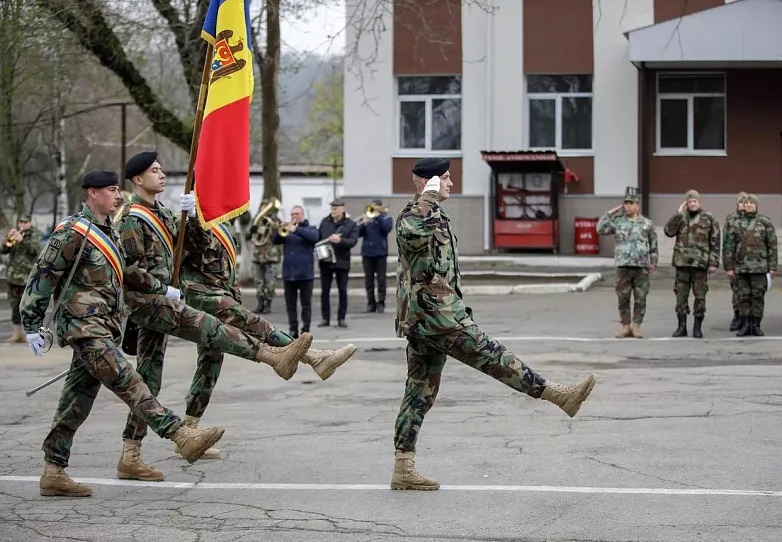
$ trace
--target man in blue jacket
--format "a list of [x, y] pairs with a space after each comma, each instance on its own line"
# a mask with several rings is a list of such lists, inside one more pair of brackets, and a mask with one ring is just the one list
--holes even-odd
[[[359, 237], [363, 237], [362, 250], [362, 259], [365, 278], [365, 285], [367, 296], [367, 304], [366, 313], [383, 313], [385, 308], [387, 259], [388, 253], [388, 235], [393, 227], [393, 220], [387, 213], [382, 204], [382, 200], [376, 199], [371, 202], [372, 207], [371, 213], [380, 213], [370, 218], [365, 214], [359, 220]], [[375, 298], [375, 275], [377, 275], [377, 298]]]
[[299, 335], [297, 312], [299, 295], [301, 300], [301, 315], [302, 323], [301, 332], [309, 332], [311, 321], [311, 304], [314, 279], [314, 247], [319, 239], [319, 233], [317, 228], [309, 225], [302, 207], [294, 206], [290, 212], [290, 221], [283, 224], [282, 228], [288, 233], [282, 237], [276, 229], [273, 233], [271, 241], [275, 244], [283, 244], [282, 279], [283, 279], [286, 308], [289, 323], [290, 335], [296, 339]]

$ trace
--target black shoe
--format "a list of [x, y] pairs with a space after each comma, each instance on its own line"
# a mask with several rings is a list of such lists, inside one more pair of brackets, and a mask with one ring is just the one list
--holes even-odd
[[310, 324], [309, 322], [307, 323], [302, 325], [301, 332], [304, 333], [309, 333], [310, 331]]
[[289, 332], [290, 337], [296, 339], [299, 337], [299, 333], [298, 330], [294, 329], [291, 329]]
[[734, 315], [729, 327], [730, 332], [731, 331], [737, 331], [740, 327], [741, 321], [739, 316], [738, 311], [734, 311]]
[[694, 318], [694, 323], [692, 333], [693, 338], [703, 338], [701, 326], [704, 318], [703, 316], [698, 316]]
[[324, 327], [329, 327], [330, 323], [329, 320], [324, 319], [319, 323], [317, 327], [321, 328]]
[[272, 300], [264, 301], [263, 311], [262, 309], [261, 313], [264, 314], [269, 314], [271, 311], [271, 306], [272, 302]]
[[347, 328], [348, 326], [345, 320], [339, 320], [338, 323], [338, 327], [343, 328]]
[[376, 305], [373, 303], [368, 303], [365, 311], [363, 312], [368, 313], [372, 313], [376, 312]]
[[262, 314], [265, 308], [265, 300], [259, 300], [258, 303], [257, 307], [252, 311], [256, 314]]
[[735, 336], [742, 337], [751, 335], [752, 331], [752, 326], [751, 317], [746, 317], [742, 316], [740, 319], [740, 325], [738, 330]]
[[758, 318], [753, 318], [752, 323], [752, 335], [755, 336], [764, 336], [764, 333], [760, 327], [760, 324], [762, 320], [762, 317]]
[[687, 337], [687, 314], [677, 314], [678, 322], [678, 327], [674, 332], [672, 336], [675, 337]]
[[385, 308], [383, 303], [381, 303], [377, 305], [377, 313], [381, 313], [380, 314], [384, 313], [385, 309]]

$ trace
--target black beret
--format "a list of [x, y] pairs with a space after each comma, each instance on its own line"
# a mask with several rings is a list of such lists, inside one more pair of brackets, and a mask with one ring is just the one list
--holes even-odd
[[450, 158], [424, 158], [415, 163], [412, 169], [412, 172], [422, 178], [428, 179], [433, 177], [442, 175], [449, 170], [450, 164]]
[[157, 159], [158, 155], [156, 151], [145, 151], [132, 156], [125, 164], [125, 179], [131, 179], [136, 176], [141, 174], [149, 168]]
[[84, 189], [89, 188], [100, 188], [118, 185], [118, 175], [115, 171], [101, 170], [95, 170], [86, 174], [83, 178], [81, 187]]
[[335, 199], [329, 204], [332, 206], [345, 206], [345, 204], [343, 200], [339, 199]]

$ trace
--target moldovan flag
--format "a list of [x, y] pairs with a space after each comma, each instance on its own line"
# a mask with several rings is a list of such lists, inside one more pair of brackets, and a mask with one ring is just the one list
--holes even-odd
[[249, 178], [250, 104], [254, 84], [249, 12], [249, 0], [210, 0], [201, 36], [213, 45], [213, 56], [203, 119], [198, 144], [195, 166], [195, 192], [199, 218], [203, 227], [208, 228], [242, 214], [249, 208], [250, 198]]

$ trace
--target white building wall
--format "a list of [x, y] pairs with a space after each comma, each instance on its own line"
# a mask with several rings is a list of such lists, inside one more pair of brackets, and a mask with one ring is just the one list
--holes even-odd
[[470, 3], [462, 7], [462, 145], [462, 190], [464, 194], [483, 194], [483, 187], [489, 174], [490, 170], [480, 155], [480, 150], [488, 146], [487, 121], [488, 100], [487, 65], [488, 57], [486, 35], [487, 25], [493, 17], [476, 4]]
[[638, 186], [638, 70], [628, 61], [629, 45], [622, 32], [653, 23], [654, 0], [603, 0], [594, 3], [593, 23], [594, 28], [593, 126], [594, 172], [594, 195], [622, 195], [626, 186]]
[[[392, 166], [391, 159], [395, 150], [395, 99], [393, 69], [393, 3], [381, 0], [347, 0], [346, 5], [346, 51], [344, 95], [344, 174], [346, 195], [379, 195], [392, 193]], [[370, 21], [374, 21], [371, 28], [366, 28]], [[355, 13], [359, 7], [361, 12]]]

